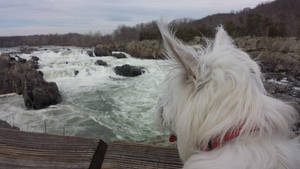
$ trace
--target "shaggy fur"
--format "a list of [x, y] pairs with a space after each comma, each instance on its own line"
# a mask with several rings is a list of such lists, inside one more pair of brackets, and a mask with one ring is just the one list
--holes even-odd
[[[216, 39], [212, 42], [207, 41], [206, 47], [198, 46], [197, 48], [186, 45], [179, 41], [169, 29], [166, 23], [160, 22], [158, 26], [163, 37], [166, 55], [173, 64], [175, 68], [168, 74], [166, 82], [167, 87], [164, 91], [158, 105], [159, 110], [157, 114], [158, 120], [163, 126], [171, 130], [177, 137], [177, 145], [180, 157], [184, 163], [184, 168], [189, 169], [300, 169], [300, 147], [299, 140], [295, 139], [291, 129], [298, 118], [298, 114], [294, 108], [283, 102], [268, 95], [265, 90], [262, 81], [260, 68], [257, 63], [250, 58], [248, 54], [235, 47], [232, 40], [222, 27], [217, 28]], [[210, 151], [201, 151], [207, 146], [209, 141], [216, 136], [223, 136], [234, 128], [238, 128], [242, 126], [241, 133], [238, 137], [231, 140]]]

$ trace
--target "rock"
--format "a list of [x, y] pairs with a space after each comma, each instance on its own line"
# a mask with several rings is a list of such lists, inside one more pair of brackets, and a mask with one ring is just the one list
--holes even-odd
[[94, 57], [94, 52], [90, 50], [88, 50], [87, 53], [90, 57]]
[[32, 69], [39, 69], [39, 66], [37, 62], [32, 62], [28, 61], [29, 63], [27, 64], [30, 64]]
[[14, 129], [19, 130], [19, 128], [14, 126], [12, 126], [8, 123], [6, 121], [0, 120], [0, 128]]
[[99, 44], [99, 45], [96, 46], [94, 50], [94, 54], [97, 56], [110, 56], [112, 55], [112, 51], [110, 46], [107, 46]]
[[[290, 83], [284, 84], [276, 83], [268, 81], [265, 81], [264, 83], [265, 87], [269, 94], [270, 94], [274, 97], [284, 101], [288, 103], [294, 107], [299, 114], [300, 114], [300, 91], [294, 88], [294, 83], [288, 84]], [[299, 121], [295, 126], [294, 132], [296, 132], [296, 134], [300, 134], [300, 123]], [[297, 133], [298, 131], [299, 133]]]
[[21, 58], [18, 56], [16, 56], [18, 62], [23, 63], [27, 62], [26, 61], [26, 59]]
[[37, 72], [39, 73], [42, 78], [44, 74], [42, 73], [44, 72], [39, 71]]
[[95, 63], [95, 65], [105, 66], [109, 66], [108, 65], [105, 61], [101, 60], [97, 60]]
[[59, 103], [61, 101], [61, 97], [58, 89], [55, 83], [47, 82], [43, 79], [43, 73], [36, 70], [38, 67], [38, 61], [35, 59], [17, 61], [13, 59], [7, 54], [2, 54], [0, 57], [0, 67], [1, 65], [0, 74], [0, 94], [15, 93], [23, 95], [24, 101], [27, 108], [39, 109], [46, 107], [50, 105]]
[[10, 56], [9, 61], [15, 61], [17, 60], [13, 57], [11, 57]]
[[1, 66], [0, 73], [0, 94], [5, 94], [15, 92], [14, 87], [14, 85], [12, 80], [14, 77], [14, 73], [13, 75], [12, 71], [7, 71], [13, 69], [13, 65], [17, 63], [17, 61], [15, 60], [11, 60], [11, 56], [10, 58], [9, 54], [3, 54], [1, 55], [0, 56], [0, 68]]
[[58, 87], [57, 87], [56, 83], [52, 82], [46, 82], [44, 84], [34, 88], [25, 86], [23, 93], [24, 102], [27, 108], [40, 109], [47, 107], [47, 106], [56, 104], [60, 102], [61, 102], [61, 97], [58, 91]]
[[298, 110], [299, 114], [300, 112], [300, 91], [295, 89], [294, 86], [295, 83], [280, 83], [272, 81], [265, 81], [264, 83], [265, 89], [266, 87], [267, 92], [275, 97], [293, 104], [292, 105]]
[[112, 56], [114, 56], [114, 57], [119, 59], [123, 58], [127, 58], [125, 54], [121, 53], [113, 53]]
[[38, 62], [39, 60], [40, 59], [36, 56], [31, 56], [31, 60], [34, 61]]
[[265, 81], [264, 84], [265, 87], [268, 92], [269, 93], [273, 95], [277, 94], [281, 94], [284, 93], [290, 95], [294, 95], [292, 94], [293, 88], [293, 86], [288, 84], [281, 84], [273, 82], [267, 81]]
[[78, 70], [74, 70], [74, 76], [76, 76], [80, 73], [79, 72]]
[[136, 66], [133, 66], [127, 64], [120, 66], [116, 66], [114, 69], [115, 73], [122, 76], [133, 77], [138, 76], [144, 73], [145, 73], [145, 68]]
[[32, 56], [30, 60], [27, 61], [27, 64], [33, 69], [39, 69], [39, 65], [38, 62], [39, 58], [35, 56]]

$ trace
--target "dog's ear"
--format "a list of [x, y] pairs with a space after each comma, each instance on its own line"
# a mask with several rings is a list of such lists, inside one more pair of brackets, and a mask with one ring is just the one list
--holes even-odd
[[167, 56], [171, 59], [175, 59], [184, 69], [188, 75], [195, 79], [196, 79], [198, 62], [196, 57], [194, 56], [197, 56], [195, 49], [189, 46], [185, 45], [179, 40], [175, 37], [173, 33], [171, 33], [167, 24], [162, 21], [158, 22], [158, 27], [161, 33], [164, 43], [165, 51]]
[[214, 44], [214, 50], [217, 50], [221, 48], [228, 47], [232, 47], [234, 46], [233, 41], [232, 39], [224, 29], [223, 26], [219, 26], [218, 28], [217, 26], [217, 31]]

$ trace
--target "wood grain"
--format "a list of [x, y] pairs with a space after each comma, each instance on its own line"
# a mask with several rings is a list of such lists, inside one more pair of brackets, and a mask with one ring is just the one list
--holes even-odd
[[77, 137], [63, 136], [44, 134], [24, 132], [8, 129], [4, 129], [0, 128], [0, 169], [70, 169], [100, 169], [106, 148], [106, 144], [102, 141], [98, 139], [92, 139]]
[[0, 128], [0, 169], [100, 169], [102, 163], [102, 169], [177, 169], [182, 168], [182, 164], [178, 156], [177, 148], [151, 146], [137, 143], [115, 142], [109, 144], [108, 148], [104, 142], [98, 139], [93, 139], [77, 137], [52, 135], [46, 134], [32, 133], [9, 129], [4, 129]]
[[152, 146], [142, 144], [132, 143], [119, 142], [115, 142], [109, 145], [102, 165], [102, 169], [178, 169], [182, 168], [182, 164], [179, 158], [178, 154], [177, 149], [168, 147], [164, 147]]

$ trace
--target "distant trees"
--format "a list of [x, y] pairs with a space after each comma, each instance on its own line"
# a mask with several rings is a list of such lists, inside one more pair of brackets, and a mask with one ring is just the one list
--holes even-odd
[[3, 37], [0, 37], [0, 47], [7, 47], [22, 46], [26, 45], [31, 46], [54, 45], [65, 46], [81, 46], [83, 47], [94, 46], [99, 43], [100, 43], [102, 37], [100, 33], [81, 34], [75, 33], [69, 33], [61, 35], [57, 34], [40, 35], [24, 36]]
[[239, 18], [239, 22], [235, 23], [232, 21], [225, 22], [224, 25], [225, 28], [230, 35], [234, 37], [245, 36], [267, 36], [271, 37], [280, 36], [286, 36], [287, 34], [285, 27], [285, 25], [281, 22], [276, 22], [269, 18], [261, 16], [261, 15], [253, 13], [249, 13]]
[[113, 32], [111, 36], [112, 36], [112, 38], [115, 42], [116, 43], [121, 44], [126, 43], [136, 40], [140, 39], [139, 38], [139, 32], [136, 28], [123, 25], [120, 26], [114, 31]]
[[188, 41], [193, 40], [195, 36], [199, 36], [212, 37], [214, 33], [214, 29], [212, 29], [205, 25], [198, 25], [194, 23], [190, 23], [188, 24], [180, 24], [175, 27], [176, 31], [176, 36], [184, 41]]
[[139, 32], [139, 39], [140, 41], [144, 40], [148, 40], [161, 39], [161, 36], [158, 28], [156, 22], [153, 21], [149, 23], [144, 23], [136, 25], [136, 27], [135, 27]]

